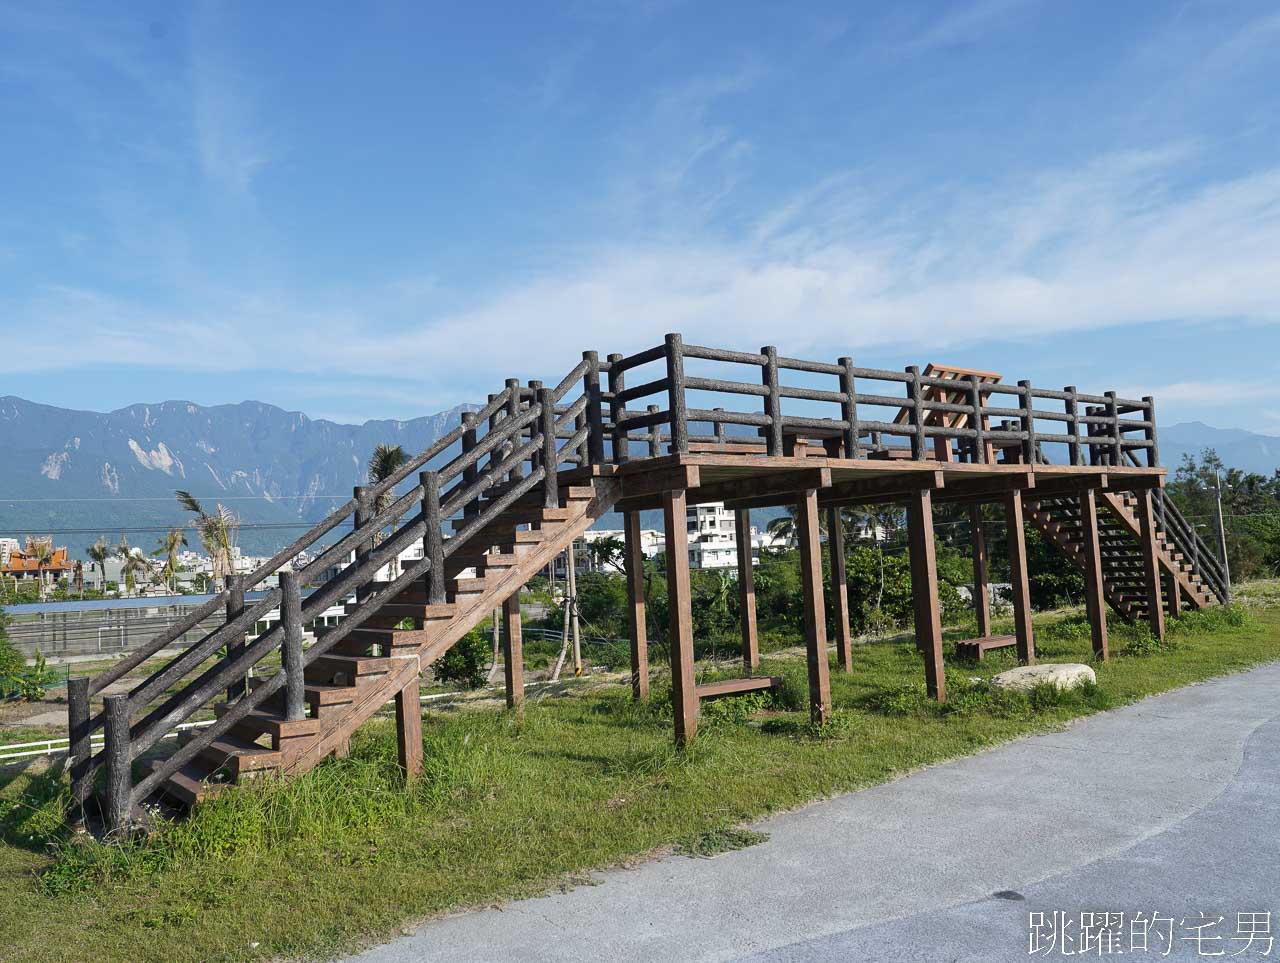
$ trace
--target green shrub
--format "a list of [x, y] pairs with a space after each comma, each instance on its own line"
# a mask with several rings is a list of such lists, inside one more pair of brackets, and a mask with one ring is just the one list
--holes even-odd
[[435, 678], [439, 681], [456, 683], [467, 688], [477, 688], [485, 683], [488, 668], [491, 657], [491, 643], [477, 630], [472, 630], [447, 651], [433, 666]]

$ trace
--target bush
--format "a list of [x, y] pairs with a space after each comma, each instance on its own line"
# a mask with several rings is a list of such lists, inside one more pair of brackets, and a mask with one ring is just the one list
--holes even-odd
[[433, 666], [434, 677], [439, 681], [456, 683], [471, 689], [477, 688], [485, 683], [491, 655], [491, 643], [477, 630], [472, 630], [447, 651]]
[[9, 640], [5, 631], [8, 620], [4, 612], [0, 609], [0, 698], [20, 698], [32, 700], [42, 698], [55, 677], [46, 667], [43, 656], [37, 655], [34, 666], [27, 666], [25, 660]]

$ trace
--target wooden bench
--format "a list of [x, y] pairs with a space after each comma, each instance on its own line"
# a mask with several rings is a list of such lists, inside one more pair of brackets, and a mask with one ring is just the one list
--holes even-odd
[[981, 661], [986, 651], [1016, 645], [1016, 635], [1008, 634], [964, 640], [956, 643], [956, 658], [973, 661]]
[[751, 692], [772, 690], [780, 687], [782, 682], [781, 677], [750, 677], [746, 678], [722, 680], [696, 686], [696, 693], [699, 699], [712, 699], [743, 694]]

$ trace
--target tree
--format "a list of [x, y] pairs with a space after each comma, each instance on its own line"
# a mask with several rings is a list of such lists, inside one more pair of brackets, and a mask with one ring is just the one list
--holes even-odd
[[589, 571], [598, 573], [602, 572], [607, 568], [617, 569], [621, 568], [625, 552], [625, 543], [615, 536], [608, 536], [584, 542], [584, 552], [587, 558]]
[[136, 589], [137, 577], [138, 573], [147, 573], [151, 571], [150, 567], [137, 551], [130, 544], [125, 533], [122, 533], [121, 540], [115, 547], [114, 552], [122, 561], [122, 575], [127, 595]]
[[53, 555], [52, 539], [34, 538], [29, 541], [31, 551], [36, 561], [37, 573], [38, 592], [40, 601], [44, 601], [46, 593], [45, 570], [50, 563]]
[[180, 504], [197, 517], [193, 522], [196, 532], [212, 564], [215, 590], [220, 590], [225, 584], [225, 578], [234, 572], [234, 552], [240, 523], [240, 518], [220, 503], [213, 512], [206, 512], [199, 500], [187, 491], [177, 490], [175, 494]]
[[162, 557], [164, 561], [160, 574], [171, 591], [176, 592], [176, 576], [178, 568], [178, 550], [189, 545], [183, 528], [173, 528], [157, 540], [157, 548], [151, 553], [153, 557]]
[[106, 563], [113, 555], [113, 550], [101, 536], [87, 550], [90, 559], [97, 566], [101, 576], [101, 591], [105, 597], [107, 581]]
[[[374, 449], [369, 460], [367, 469], [369, 482], [376, 485], [386, 481], [405, 465], [409, 457], [400, 445], [379, 444]], [[375, 513], [381, 513], [391, 505], [394, 498], [390, 490], [379, 496], [375, 504]]]
[[1233, 580], [1280, 573], [1280, 470], [1269, 476], [1226, 467], [1213, 449], [1204, 449], [1199, 459], [1186, 454], [1165, 491], [1211, 548], [1216, 551], [1216, 503], [1220, 489], [1228, 558]]

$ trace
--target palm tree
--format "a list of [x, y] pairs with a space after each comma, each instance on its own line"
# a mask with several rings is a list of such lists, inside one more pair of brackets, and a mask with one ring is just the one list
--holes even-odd
[[625, 543], [615, 536], [606, 536], [601, 538], [585, 542], [584, 549], [588, 559], [590, 570], [596, 572], [603, 572], [606, 566], [620, 568], [625, 552]]
[[770, 520], [767, 525], [767, 532], [775, 538], [783, 539], [787, 547], [793, 547], [797, 534], [797, 525], [794, 509], [788, 506], [788, 514], [780, 516]]
[[164, 562], [160, 574], [165, 583], [172, 592], [176, 592], [176, 577], [178, 565], [178, 553], [179, 549], [188, 545], [184, 530], [180, 528], [173, 528], [158, 540], [156, 549], [151, 553], [153, 557], [164, 557]]
[[213, 512], [206, 512], [197, 498], [187, 491], [178, 490], [174, 493], [181, 505], [196, 516], [192, 523], [204, 549], [210, 556], [216, 590], [221, 591], [220, 584], [225, 583], [225, 578], [233, 573], [233, 562], [237, 533], [241, 523], [239, 517], [219, 503]]
[[36, 561], [39, 599], [43, 602], [46, 594], [45, 569], [50, 562], [53, 554], [52, 539], [34, 538], [30, 542], [30, 549]]
[[113, 553], [112, 549], [103, 538], [99, 537], [87, 550], [90, 559], [96, 564], [101, 575], [101, 592], [105, 598], [107, 580], [105, 564], [112, 557]]
[[[384, 482], [393, 476], [408, 460], [407, 454], [400, 445], [379, 444], [374, 448], [368, 464], [367, 472], [369, 482], [374, 485]], [[389, 490], [377, 497], [374, 506], [374, 515], [380, 514], [392, 505], [393, 493]], [[380, 543], [386, 537], [384, 531], [378, 531], [373, 540], [375, 544]]]

